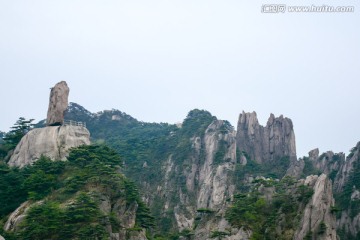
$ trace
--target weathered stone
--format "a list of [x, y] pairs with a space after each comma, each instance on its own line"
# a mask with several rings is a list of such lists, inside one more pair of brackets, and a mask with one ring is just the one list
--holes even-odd
[[345, 163], [345, 154], [343, 153], [339, 153], [335, 154], [331, 151], [328, 151], [315, 158], [315, 155], [312, 156], [310, 155], [311, 151], [309, 154], [309, 158], [316, 169], [317, 169], [322, 173], [329, 175], [334, 171], [334, 172], [338, 172], [343, 164]]
[[327, 240], [337, 240], [338, 238], [336, 231], [336, 220], [335, 215], [331, 212], [331, 208], [336, 204], [333, 197], [331, 180], [329, 180], [325, 174], [319, 176], [313, 175], [308, 176], [304, 182], [304, 184], [309, 186], [313, 188], [314, 192], [312, 197], [306, 206], [304, 212], [300, 225], [295, 234], [293, 240], [304, 240], [306, 235], [311, 233], [312, 239]]
[[270, 162], [286, 156], [292, 160], [296, 159], [296, 155], [295, 136], [292, 121], [288, 118], [284, 118], [282, 115], [276, 119], [272, 113], [269, 118], [266, 127], [261, 126], [258, 122], [256, 112], [248, 113], [243, 112], [239, 116], [236, 139], [237, 141], [237, 147], [240, 152], [244, 151], [254, 160], [259, 163]]
[[[140, 229], [137, 231], [132, 231], [127, 229], [134, 229], [136, 220], [136, 213], [139, 205], [135, 202], [130, 204], [124, 199], [119, 198], [114, 201], [109, 195], [102, 193], [104, 192], [99, 192], [98, 197], [100, 201], [99, 210], [105, 215], [115, 214], [113, 216], [116, 218], [119, 225], [115, 228], [113, 225], [108, 223], [106, 226], [107, 231], [109, 234], [111, 240], [133, 239], [134, 240], [147, 240], [146, 234], [144, 229]], [[116, 231], [115, 233], [115, 229], [116, 229], [120, 229]]]
[[[344, 188], [348, 181], [350, 176], [354, 170], [354, 166], [359, 163], [360, 159], [360, 142], [358, 142], [356, 146], [352, 151], [352, 154], [348, 156], [346, 160], [342, 165], [335, 179], [334, 184], [334, 190], [339, 194], [343, 193]], [[360, 231], [360, 214], [354, 215], [354, 210], [349, 207], [348, 209], [344, 209], [341, 213], [341, 217], [337, 221], [337, 228], [345, 230], [345, 232], [351, 233], [353, 236], [357, 236]], [[351, 195], [350, 199], [346, 200], [357, 202], [360, 198], [360, 190], [353, 186]]]
[[256, 112], [246, 113], [244, 111], [240, 114], [238, 122], [236, 139], [237, 143], [237, 147], [240, 152], [244, 151], [249, 154], [250, 158], [259, 162], [262, 162], [264, 157], [263, 155], [265, 151], [264, 148], [264, 129], [259, 123], [257, 117]]
[[19, 227], [20, 223], [24, 220], [28, 210], [29, 210], [32, 205], [29, 201], [25, 201], [27, 202], [22, 203], [15, 211], [11, 213], [9, 217], [4, 226], [4, 230], [7, 231], [15, 231], [19, 229]]
[[65, 125], [67, 126], [51, 126], [43, 128], [33, 129], [24, 136], [16, 147], [8, 163], [10, 166], [23, 167], [36, 161], [43, 155], [48, 157], [53, 160], [65, 160], [69, 152], [70, 148], [86, 144], [86, 145], [90, 145], [90, 133], [85, 127]]
[[300, 158], [301, 159], [297, 159], [299, 160], [293, 159], [291, 160], [289, 168], [287, 169], [286, 176], [290, 176], [296, 178], [294, 179], [299, 179], [302, 175], [305, 164], [304, 160]]
[[[346, 161], [344, 161], [340, 168], [335, 180], [335, 187], [334, 185], [335, 192], [339, 193], [342, 192], [343, 189], [350, 175], [351, 174], [355, 164], [360, 158], [360, 143], [359, 141], [354, 149], [353, 154], [347, 157]], [[359, 228], [360, 230], [360, 226], [359, 224]]]
[[145, 229], [141, 229], [143, 230], [135, 231], [127, 231], [127, 237], [128, 235], [127, 239], [130, 240], [148, 240], [147, 236], [146, 238], [146, 233]]
[[315, 149], [314, 149], [310, 151], [309, 151], [308, 155], [309, 153], [309, 158], [312, 160], [316, 160], [319, 156], [319, 149], [317, 148]]
[[58, 83], [51, 89], [50, 95], [49, 104], [47, 115], [47, 125], [50, 126], [62, 125], [64, 122], [64, 113], [68, 106], [68, 101], [69, 89], [66, 82], [62, 81]]
[[[236, 161], [236, 132], [222, 120], [214, 120], [207, 128], [203, 134], [199, 136], [194, 136], [190, 139], [192, 148], [191, 153], [184, 161], [185, 168], [180, 168], [176, 160], [178, 156], [170, 154], [162, 169], [164, 176], [163, 180], [154, 190], [157, 196], [161, 196], [164, 202], [163, 211], [173, 210], [178, 231], [189, 229], [193, 229], [194, 239], [201, 240], [210, 239], [211, 232], [215, 230], [229, 232], [230, 236], [222, 238], [232, 240], [249, 239], [251, 235], [251, 231], [240, 228], [233, 228], [225, 219], [225, 213], [230, 203], [229, 199], [233, 198], [235, 190], [232, 174], [235, 169]], [[197, 223], [195, 219], [201, 214], [196, 211], [201, 208], [213, 211], [205, 220]], [[184, 177], [184, 187], [174, 187], [174, 176], [181, 175]], [[174, 194], [176, 194], [176, 202], [173, 201]], [[246, 164], [239, 158], [239, 162]], [[148, 197], [153, 199], [153, 194], [152, 195]], [[180, 173], [179, 169], [183, 169]]]
[[[286, 175], [298, 178], [302, 176], [305, 165], [305, 161], [307, 158], [306, 164], [310, 164], [312, 166], [307, 166], [307, 169], [312, 169], [316, 170], [311, 174], [318, 174], [323, 173], [329, 176], [334, 180], [335, 175], [339, 172], [340, 168], [345, 165], [345, 153], [333, 153], [332, 151], [328, 151], [324, 153], [319, 156], [319, 151], [316, 147], [316, 149], [309, 151], [309, 157], [291, 161], [289, 169], [287, 171]], [[335, 180], [333, 184], [335, 190], [338, 184]]]
[[[205, 161], [199, 170], [199, 182], [200, 186], [198, 195], [197, 206], [199, 208], [216, 208], [224, 203], [226, 193], [228, 189], [227, 183], [228, 179], [227, 173], [229, 170], [234, 168], [234, 164], [236, 160], [236, 150], [235, 131], [228, 131], [224, 134], [219, 134], [219, 132], [224, 123], [223, 121], [218, 120], [210, 124], [206, 130], [203, 140], [205, 147]], [[220, 143], [226, 143], [226, 148], [224, 158], [219, 162], [214, 162], [220, 160], [216, 158], [216, 154], [220, 147]]]

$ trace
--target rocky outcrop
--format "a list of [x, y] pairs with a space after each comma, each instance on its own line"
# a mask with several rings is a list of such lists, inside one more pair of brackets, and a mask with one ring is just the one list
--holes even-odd
[[343, 199], [341, 200], [346, 202], [347, 208], [344, 208], [339, 219], [337, 221], [337, 228], [342, 230], [347, 233], [353, 236], [358, 236], [360, 231], [360, 210], [357, 206], [360, 201], [360, 190], [356, 182], [359, 178], [353, 177], [359, 174], [360, 152], [360, 142], [358, 142], [356, 146], [352, 149], [345, 162], [342, 166], [336, 177], [335, 182], [334, 188], [336, 193]]
[[[236, 144], [234, 132], [228, 132], [224, 134], [218, 132], [219, 130], [224, 123], [221, 121], [215, 121], [209, 125], [205, 132], [204, 140], [205, 150], [205, 162], [199, 169], [199, 181], [200, 191], [198, 196], [197, 205], [198, 208], [215, 208], [224, 203], [226, 195], [227, 194], [231, 195], [232, 193], [229, 189], [227, 172], [229, 169], [233, 169], [236, 158]], [[216, 159], [220, 154], [217, 157], [217, 152], [224, 151], [221, 159]], [[222, 144], [222, 146], [218, 145]]]
[[118, 230], [113, 229], [112, 225], [108, 224], [106, 227], [109, 234], [111, 240], [120, 240], [124, 239], [131, 240], [147, 240], [145, 229], [139, 229], [135, 231], [128, 230], [135, 228], [136, 217], [136, 213], [139, 205], [135, 202], [135, 203], [128, 204], [125, 199], [120, 198], [115, 200], [105, 194], [100, 194], [100, 203], [99, 207], [101, 211], [104, 215], [109, 215], [113, 214], [113, 215], [117, 220], [119, 224]]
[[249, 155], [251, 159], [255, 160], [258, 162], [262, 162], [263, 160], [265, 150], [264, 141], [264, 129], [259, 123], [257, 117], [256, 112], [246, 113], [244, 111], [240, 114], [237, 127], [237, 133], [236, 137], [238, 150], [241, 151], [245, 151]]
[[[229, 234], [226, 236], [224, 236], [220, 239], [229, 240], [249, 240], [252, 233], [251, 230], [248, 230], [244, 228], [239, 228], [241, 229], [231, 227], [231, 226], [225, 219], [220, 216], [222, 215], [217, 215], [215, 218], [210, 216], [206, 217], [202, 217], [203, 219], [199, 221], [204, 221], [199, 224], [195, 233], [195, 238], [193, 239], [212, 239], [210, 233], [213, 232], [217, 231], [227, 233]], [[218, 220], [214, 219], [218, 218]]]
[[[195, 231], [195, 239], [209, 239], [210, 233], [214, 231], [230, 232], [230, 235], [223, 238], [224, 239], [249, 239], [251, 232], [241, 229], [232, 228], [230, 224], [225, 219], [225, 211], [228, 205], [226, 199], [231, 199], [234, 193], [235, 187], [234, 183], [232, 181], [230, 172], [234, 170], [236, 161], [236, 138], [235, 131], [228, 129], [225, 131], [221, 130], [225, 125], [224, 121], [217, 120], [208, 126], [202, 139], [198, 139], [198, 141], [202, 142], [205, 150], [205, 159], [204, 163], [193, 170], [198, 171], [198, 180], [197, 209], [210, 209], [214, 212], [208, 216], [202, 216]], [[220, 155], [222, 159], [218, 159]], [[219, 154], [221, 152], [224, 154]]]
[[350, 211], [349, 211], [346, 210], [341, 212], [341, 216], [340, 217], [337, 221], [337, 225], [338, 229], [342, 229], [343, 230], [347, 233], [349, 233], [353, 236], [358, 236], [358, 234], [360, 231], [360, 214], [358, 214], [355, 216], [351, 216]]
[[[247, 164], [246, 154], [237, 155], [237, 147], [242, 146], [246, 147], [240, 150], [262, 157], [259, 161], [270, 162], [286, 156], [296, 160], [295, 141], [291, 121], [282, 117], [276, 119], [272, 114], [265, 128], [259, 125], [255, 113], [241, 115], [239, 123], [239, 129], [247, 129], [237, 135], [233, 128], [226, 121], [215, 120], [201, 133], [195, 135], [190, 138], [191, 149], [185, 150], [189, 153], [185, 158], [182, 152], [175, 151], [170, 154], [162, 167], [163, 179], [145, 196], [146, 202], [150, 205], [162, 206], [161, 215], [170, 214], [166, 216], [174, 220], [174, 231], [192, 231], [193, 239], [202, 240], [209, 239], [213, 232], [219, 232], [226, 233], [222, 239], [250, 239], [252, 234], [251, 230], [244, 228], [233, 228], [225, 218], [226, 211], [232, 202], [235, 190], [243, 182], [235, 182], [240, 179], [234, 177], [236, 166], [240, 167]], [[148, 183], [143, 182], [143, 189], [153, 188]], [[154, 191], [158, 197], [154, 201]], [[181, 159], [175, 154], [181, 153]]]
[[86, 144], [86, 145], [90, 144], [90, 133], [85, 127], [65, 125], [67, 126], [51, 126], [42, 128], [34, 129], [27, 133], [21, 140], [15, 149], [8, 163], [10, 166], [21, 167], [34, 163], [37, 160], [43, 155], [48, 157], [53, 160], [65, 160], [69, 152], [70, 148]]
[[291, 160], [289, 168], [287, 169], [286, 176], [290, 176], [296, 178], [294, 179], [299, 179], [302, 175], [305, 164], [304, 160], [300, 158], [301, 159], [297, 159], [299, 160], [293, 159]]
[[328, 151], [324, 153], [317, 157], [318, 156], [311, 153], [315, 150], [309, 152], [309, 160], [313, 163], [314, 167], [320, 171], [320, 172], [328, 175], [332, 173], [332, 172], [336, 172], [337, 173], [345, 162], [345, 154], [343, 153], [333, 153], [332, 151]]
[[[136, 213], [138, 206], [136, 203], [128, 204], [124, 199], [120, 198], [116, 199], [115, 201], [108, 196], [99, 192], [98, 198], [99, 198], [98, 205], [99, 203], [99, 208], [104, 215], [108, 215], [114, 214], [113, 216], [116, 218], [119, 225], [118, 227], [119, 231], [114, 231], [111, 224], [108, 222], [106, 228], [110, 236], [109, 240], [147, 240], [146, 233], [145, 229], [138, 229], [134, 231], [128, 230], [135, 228], [136, 217]], [[21, 229], [21, 224], [27, 216], [27, 213], [31, 207], [42, 204], [44, 201], [40, 201], [33, 203], [26, 201], [19, 206], [9, 217], [4, 226], [4, 230], [10, 232], [15, 232]], [[69, 199], [66, 203], [62, 204], [62, 207], [68, 207], [73, 203], [73, 199]]]
[[[333, 229], [334, 220], [330, 213], [333, 202], [329, 177], [332, 181], [337, 170], [337, 175], [333, 184], [334, 190], [341, 192], [356, 161], [357, 152], [353, 152], [354, 158], [348, 158], [345, 165], [342, 153], [338, 154], [328, 152], [321, 154], [318, 149], [311, 150], [308, 157], [297, 160], [296, 153], [294, 132], [291, 120], [281, 116], [277, 118], [272, 114], [264, 127], [259, 124], [256, 113], [242, 113], [239, 117], [237, 133], [230, 129], [222, 130], [225, 121], [216, 120], [206, 127], [195, 125], [190, 130], [185, 123], [164, 137], [169, 143], [167, 150], [161, 147], [162, 154], [155, 149], [146, 160], [140, 159], [141, 164], [132, 169], [131, 163], [127, 163], [128, 173], [135, 179], [144, 193], [144, 200], [156, 214], [156, 218], [162, 221], [158, 226], [164, 227], [162, 233], [190, 230], [194, 234], [193, 239], [209, 239], [211, 232], [216, 230], [233, 234], [227, 239], [249, 239], [252, 233], [242, 229], [233, 229], [224, 218], [224, 212], [232, 201], [232, 194], [241, 191], [245, 194], [248, 186], [253, 180], [268, 172], [245, 172], [252, 166], [250, 160], [256, 160], [259, 164], [270, 163], [280, 157], [289, 156], [292, 161], [286, 174], [298, 178], [321, 172], [328, 174], [328, 178], [323, 179], [325, 175], [309, 177], [306, 182], [316, 191], [308, 206], [303, 202], [299, 203], [298, 213], [305, 211], [303, 219], [295, 218], [293, 227], [287, 236], [293, 236], [296, 231], [296, 239], [301, 239], [307, 235], [310, 228], [314, 237], [321, 230], [322, 238], [333, 239], [334, 233]], [[96, 128], [110, 122], [114, 125], [107, 132], [114, 132], [115, 126], [122, 125], [126, 126], [127, 117], [117, 112], [109, 111], [94, 114], [73, 107], [75, 111], [69, 111], [69, 118], [89, 122], [89, 130], [96, 132]], [[358, 232], [360, 217], [351, 218], [350, 213], [344, 212], [339, 229], [348, 228]], [[360, 190], [354, 189], [352, 197], [355, 201], [358, 197]], [[245, 154], [240, 154], [235, 158], [236, 152], [247, 152], [250, 157]], [[301, 225], [298, 230], [294, 227], [301, 219]], [[239, 173], [238, 169], [244, 178], [231, 176]], [[102, 133], [98, 138], [111, 139]], [[198, 213], [199, 208], [210, 213]], [[76, 117], [75, 112], [81, 112], [81, 117]], [[204, 121], [197, 119], [193, 119], [194, 123]], [[276, 221], [281, 222], [286, 220], [281, 217]], [[134, 120], [130, 120], [134, 125], [139, 124]], [[269, 164], [275, 168], [280, 165], [274, 164]], [[222, 147], [224, 154], [218, 154]], [[186, 130], [188, 134], [184, 135], [182, 130]], [[177, 147], [182, 144], [187, 147]]]
[[338, 193], [342, 191], [354, 167], [355, 163], [359, 161], [360, 155], [360, 142], [358, 142], [356, 146], [351, 150], [351, 152], [346, 159], [346, 161], [341, 165], [338, 173], [335, 180], [334, 190]]
[[335, 215], [331, 212], [331, 208], [335, 204], [332, 191], [332, 183], [325, 174], [319, 176], [313, 175], [308, 176], [304, 181], [303, 179], [303, 184], [312, 187], [314, 191], [314, 193], [308, 204], [306, 205], [300, 225], [295, 234], [293, 240], [303, 240], [306, 236], [309, 237], [311, 236], [311, 239], [335, 240], [339, 239], [336, 233], [336, 220]]
[[277, 118], [272, 114], [271, 114], [265, 127], [260, 125], [257, 118], [256, 112], [248, 113], [242, 112], [239, 117], [236, 139], [238, 149], [240, 152], [244, 151], [254, 160], [259, 163], [277, 161], [278, 159], [286, 156], [296, 160], [296, 155], [295, 136], [292, 121], [289, 119], [282, 116]]
[[[294, 177], [299, 179], [305, 175], [314, 174], [319, 174], [323, 173], [329, 176], [333, 180], [340, 170], [340, 169], [345, 163], [345, 153], [333, 153], [332, 151], [328, 151], [324, 153], [319, 156], [319, 149], [315, 149], [310, 151], [308, 157], [304, 157], [297, 160], [292, 160], [288, 169], [286, 175]], [[336, 189], [337, 183], [338, 182], [334, 181], [333, 185]]]
[[17, 145], [8, 163], [10, 166], [21, 167], [31, 164], [37, 160], [43, 155], [53, 160], [65, 160], [70, 149], [71, 148], [86, 144], [90, 144], [90, 134], [83, 124], [67, 125], [63, 125], [64, 121], [64, 113], [68, 105], [68, 101], [69, 89], [65, 81], [61, 81], [54, 86], [51, 90], [47, 118], [47, 127], [33, 129], [26, 134]]
[[12, 212], [5, 224], [4, 226], [4, 230], [7, 231], [15, 231], [19, 229], [19, 226], [21, 222], [25, 219], [27, 212], [30, 208], [33, 205], [28, 201], [27, 201], [23, 203], [13, 212]]
[[[356, 237], [360, 231], [360, 212], [356, 204], [360, 201], [360, 189], [355, 186], [357, 180], [354, 180], [354, 174], [359, 173], [360, 151], [360, 141], [351, 151], [351, 152], [345, 161], [345, 153], [333, 153], [332, 151], [328, 151], [319, 155], [319, 150], [317, 149], [311, 150], [308, 157], [305, 157], [291, 164], [291, 166], [288, 170], [287, 174], [293, 176], [299, 177], [305, 173], [309, 174], [309, 171], [316, 173], [316, 172], [328, 175], [332, 182], [333, 190], [336, 199], [338, 199], [336, 211], [343, 210], [338, 214], [338, 218], [336, 221], [336, 229], [341, 231], [341, 234], [346, 234], [342, 237], [351, 236]], [[317, 231], [316, 227], [312, 227], [312, 232]], [[309, 181], [311, 177], [307, 177], [307, 181]], [[356, 181], [351, 183], [348, 181]], [[306, 167], [307, 172], [305, 170]]]
[[316, 148], [310, 151], [309, 152], [308, 154], [310, 159], [313, 160], [314, 160], [318, 159], [319, 155], [319, 150], [320, 149]]
[[68, 106], [68, 101], [69, 89], [66, 82], [62, 81], [58, 83], [52, 88], [51, 89], [49, 101], [49, 105], [47, 115], [47, 125], [49, 126], [62, 125], [64, 122], [64, 113]]
[[[164, 175], [163, 180], [156, 188], [156, 196], [161, 196], [164, 202], [162, 211], [165, 212], [173, 211], [173, 217], [176, 225], [179, 232], [186, 230], [191, 230], [194, 234], [193, 239], [201, 240], [210, 239], [211, 231], [221, 231], [230, 232], [229, 236], [222, 239], [248, 239], [252, 232], [241, 229], [232, 228], [228, 222], [224, 218], [226, 210], [234, 193], [235, 187], [232, 177], [236, 162], [236, 133], [230, 125], [226, 121], [218, 120], [214, 120], [206, 129], [203, 134], [195, 135], [190, 139], [191, 145], [190, 155], [185, 159], [180, 160], [176, 154], [171, 154], [165, 162], [162, 169]], [[149, 193], [149, 204], [158, 204], [152, 202], [153, 193]], [[179, 186], [179, 180], [184, 184]], [[201, 213], [202, 209], [206, 213]], [[152, 186], [145, 186], [149, 188]]]

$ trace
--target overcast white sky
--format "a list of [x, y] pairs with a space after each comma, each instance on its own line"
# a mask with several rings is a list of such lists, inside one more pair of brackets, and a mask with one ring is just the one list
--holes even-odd
[[[313, 0], [280, 1], [204, 0], [139, 0], [117, 1], [64, 0], [60, 1], [38, 0], [0, 0], [0, 67], [1, 105], [0, 130], [7, 131], [20, 116], [42, 120], [46, 115], [50, 87], [61, 80], [66, 80], [70, 88], [70, 101], [76, 102], [93, 112], [114, 108], [121, 110], [142, 121], [175, 123], [182, 121], [190, 110], [195, 108], [206, 109], [219, 118], [228, 120], [236, 126], [238, 115], [242, 110], [257, 112], [260, 123], [265, 125], [269, 114], [282, 115], [293, 119], [299, 158], [317, 146], [322, 151], [330, 150], [348, 152], [360, 139], [360, 0], [325, 1]], [[335, 6], [355, 5], [355, 13], [293, 13], [267, 14], [261, 13], [261, 5], [268, 3], [286, 3], [290, 5], [318, 5], [327, 4]]]

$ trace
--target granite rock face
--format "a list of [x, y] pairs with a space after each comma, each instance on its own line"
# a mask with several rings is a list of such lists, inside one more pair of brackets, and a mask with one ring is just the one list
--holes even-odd
[[316, 148], [310, 151], [309, 152], [308, 154], [310, 159], [312, 160], [316, 160], [319, 156], [319, 150], [320, 149]]
[[62, 125], [64, 122], [64, 113], [68, 106], [68, 102], [69, 88], [66, 82], [62, 81], [58, 83], [51, 89], [50, 95], [49, 104], [47, 115], [47, 126], [51, 126]]
[[147, 240], [145, 229], [142, 229], [138, 231], [131, 231], [127, 230], [135, 228], [136, 217], [136, 213], [139, 205], [135, 202], [135, 203], [128, 204], [125, 199], [119, 198], [114, 198], [106, 193], [105, 194], [104, 189], [100, 189], [93, 188], [93, 193], [95, 189], [96, 189], [100, 202], [99, 207], [101, 212], [107, 215], [113, 214], [113, 216], [121, 226], [117, 231], [111, 223], [107, 223], [106, 228], [110, 236], [110, 240], [120, 240], [124, 239], [131, 240]]
[[[310, 151], [308, 157], [301, 158], [297, 160], [292, 161], [286, 175], [291, 176], [296, 178], [300, 178], [303, 174], [304, 168], [307, 163], [307, 168], [309, 168], [318, 171], [311, 174], [316, 174], [323, 173], [330, 177], [331, 177], [332, 181], [340, 170], [345, 164], [345, 154], [341, 152], [342, 153], [334, 153], [330, 151], [323, 153], [319, 156], [319, 151], [316, 147], [316, 149]], [[337, 189], [338, 182], [334, 180], [333, 186]], [[307, 160], [306, 162], [305, 164], [305, 160]]]
[[[194, 235], [192, 239], [203, 240], [210, 239], [211, 232], [216, 230], [221, 231], [229, 231], [231, 228], [231, 234], [221, 239], [234, 240], [249, 239], [251, 235], [251, 231], [242, 228], [238, 229], [231, 226], [225, 218], [225, 212], [230, 203], [228, 200], [232, 198], [235, 190], [232, 173], [235, 169], [236, 161], [236, 133], [232, 127], [228, 126], [226, 122], [221, 120], [214, 120], [206, 129], [203, 133], [195, 135], [190, 138], [191, 147], [190, 154], [179, 163], [178, 153], [170, 154], [162, 167], [163, 179], [157, 185], [151, 186], [144, 182], [144, 188], [149, 189], [154, 188], [145, 194], [145, 198], [149, 205], [154, 204], [153, 200], [155, 196], [159, 196], [164, 203], [162, 207], [161, 211], [165, 213], [173, 210], [174, 223], [179, 232], [192, 229]], [[196, 211], [199, 209], [210, 209], [214, 213], [206, 216]], [[176, 176], [181, 176], [184, 185], [176, 184]], [[199, 218], [203, 219], [199, 222]]]
[[[350, 182], [352, 186], [351, 194], [348, 199], [349, 204], [349, 208], [342, 211], [339, 219], [337, 219], [337, 225], [338, 229], [342, 229], [354, 236], [357, 236], [360, 231], [360, 214], [358, 208], [352, 209], [351, 205], [355, 204], [360, 201], [360, 189], [354, 185]], [[360, 161], [360, 141], [351, 151], [345, 162], [341, 167], [335, 179], [334, 191], [339, 194], [343, 194], [346, 190], [346, 184], [349, 188], [349, 181], [351, 181], [351, 175], [358, 172], [358, 168]]]
[[258, 163], [270, 162], [275, 161], [280, 158], [286, 156], [296, 160], [296, 155], [295, 136], [291, 119], [281, 116], [276, 118], [273, 114], [271, 114], [265, 127], [260, 125], [257, 118], [256, 112], [248, 113], [242, 112], [239, 117], [237, 129], [237, 135], [236, 137], [238, 150], [246, 152], [250, 157]]
[[300, 179], [302, 176], [303, 171], [305, 166], [305, 164], [304, 160], [300, 158], [301, 159], [297, 159], [299, 160], [293, 159], [291, 160], [289, 168], [287, 169], [286, 176], [288, 176], [292, 177], [296, 179]]
[[69, 152], [70, 148], [86, 144], [86, 145], [90, 145], [90, 133], [85, 127], [65, 125], [67, 126], [50, 126], [43, 128], [34, 129], [27, 133], [21, 140], [15, 149], [8, 163], [10, 166], [21, 167], [31, 164], [38, 160], [43, 155], [48, 157], [53, 160], [65, 160]]
[[356, 147], [353, 148], [353, 153], [347, 157], [346, 161], [344, 161], [341, 165], [338, 173], [335, 179], [335, 183], [334, 188], [335, 192], [342, 192], [345, 185], [348, 180], [350, 175], [354, 169], [354, 165], [360, 160], [360, 142], [358, 142], [356, 146]]
[[22, 203], [15, 211], [11, 213], [9, 217], [4, 226], [4, 230], [7, 231], [15, 231], [19, 229], [19, 227], [20, 223], [24, 220], [26, 216], [28, 211], [32, 205], [29, 201], [25, 201], [27, 202]]
[[343, 164], [344, 166], [345, 160], [345, 154], [343, 153], [334, 153], [331, 151], [327, 151], [316, 158], [316, 156], [312, 157], [311, 152], [309, 152], [309, 158], [312, 162], [315, 168], [319, 170], [319, 171], [328, 175], [329, 176], [333, 171], [337, 173], [340, 169]]
[[[232, 228], [225, 218], [225, 213], [228, 206], [226, 199], [232, 198], [235, 190], [235, 186], [230, 172], [234, 171], [236, 162], [236, 132], [229, 128], [223, 128], [227, 125], [221, 120], [215, 120], [206, 129], [203, 138], [194, 139], [194, 148], [202, 145], [205, 154], [205, 158], [203, 164], [197, 165], [193, 165], [192, 172], [186, 180], [190, 180], [198, 186], [197, 193], [197, 200], [196, 209], [211, 209], [215, 212], [217, 217], [209, 219], [204, 222], [199, 224], [195, 230], [195, 239], [210, 239], [210, 233], [216, 229], [220, 231], [226, 231], [231, 228], [231, 234], [223, 238], [229, 240], [240, 239], [249, 239], [252, 232], [244, 229]], [[217, 154], [222, 148], [224, 153], [221, 159], [217, 159]], [[201, 149], [198, 147], [197, 153], [201, 156]], [[189, 177], [197, 174], [198, 173], [197, 179]], [[182, 209], [179, 204], [178, 209]], [[199, 217], [197, 213], [194, 217]], [[194, 224], [194, 219], [191, 219]]]
[[302, 219], [300, 225], [295, 234], [293, 240], [301, 240], [305, 239], [305, 236], [311, 235], [311, 239], [328, 240], [335, 240], [339, 239], [336, 232], [336, 221], [335, 214], [331, 213], [331, 209], [335, 204], [332, 191], [332, 183], [324, 173], [319, 176], [315, 175], [311, 175], [307, 177], [304, 181], [304, 185], [306, 185], [313, 188], [314, 193], [308, 204], [306, 205]]

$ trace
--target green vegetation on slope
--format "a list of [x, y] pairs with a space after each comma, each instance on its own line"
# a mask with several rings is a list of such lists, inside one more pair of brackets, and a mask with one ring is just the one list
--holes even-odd
[[8, 239], [108, 239], [109, 234], [106, 230], [107, 226], [111, 226], [114, 232], [124, 228], [116, 211], [112, 208], [107, 212], [100, 209], [101, 199], [109, 199], [110, 207], [123, 202], [129, 207], [137, 205], [135, 228], [150, 228], [154, 226], [154, 219], [146, 205], [141, 201], [138, 189], [132, 182], [119, 173], [121, 162], [119, 155], [113, 150], [106, 146], [90, 145], [73, 149], [70, 153], [67, 161], [52, 161], [44, 157], [37, 161], [33, 166], [29, 166], [22, 169], [10, 168], [3, 164], [1, 168], [0, 192], [5, 198], [0, 198], [0, 205], [8, 207], [0, 209], [3, 223], [7, 216], [24, 201], [28, 200], [33, 204], [19, 230], [14, 233], [2, 233]]
[[[192, 147], [192, 138], [195, 136], [202, 137], [206, 129], [216, 118], [206, 111], [197, 109], [190, 111], [180, 127], [173, 125], [162, 123], [147, 123], [141, 122], [117, 110], [106, 111], [93, 115], [78, 105], [73, 105], [76, 109], [69, 111], [65, 118], [81, 121], [85, 121], [93, 139], [95, 141], [103, 141], [117, 151], [122, 157], [124, 164], [123, 171], [129, 178], [133, 179], [140, 188], [144, 191], [155, 191], [143, 185], [145, 181], [148, 186], [157, 186], [163, 179], [163, 175], [162, 168], [164, 164], [171, 155], [175, 165], [178, 166], [177, 172], [171, 172], [171, 176], [169, 176], [169, 183], [172, 187], [172, 191], [176, 191], [180, 188], [185, 191], [186, 178], [183, 172], [189, 166], [187, 162], [190, 156], [194, 155], [194, 150]], [[163, 207], [165, 203], [163, 198], [152, 194], [152, 212], [155, 217], [158, 227], [159, 236], [165, 235], [169, 238], [176, 235], [167, 233], [174, 231], [175, 221], [172, 206], [170, 206], [168, 212], [163, 212]], [[172, 205], [177, 201], [174, 192], [170, 192], [174, 198], [171, 202]], [[200, 162], [204, 160], [204, 155], [199, 157]], [[192, 202], [196, 196], [190, 196]]]
[[[238, 194], [234, 196], [234, 200], [232, 204], [228, 209], [226, 213], [226, 218], [234, 227], [244, 227], [253, 231], [252, 239], [292, 239], [294, 232], [300, 220], [301, 215], [300, 211], [302, 207], [306, 205], [313, 193], [312, 189], [304, 185], [296, 186], [296, 181], [289, 177], [285, 177], [280, 182], [269, 179], [259, 179], [255, 180], [251, 190], [245, 193]], [[272, 195], [268, 200], [259, 190], [260, 187], [265, 187], [274, 190]]]
[[[242, 181], [248, 176], [263, 176], [269, 178], [280, 179], [284, 177], [289, 166], [290, 162], [290, 158], [286, 156], [277, 159], [272, 163], [264, 163], [260, 164], [250, 158], [250, 157], [245, 151], [241, 152], [237, 150], [237, 162], [234, 173], [234, 181], [237, 182]], [[246, 165], [239, 164], [241, 156], [245, 157], [247, 162]], [[247, 187], [241, 184], [237, 184], [238, 190], [243, 191]]]

